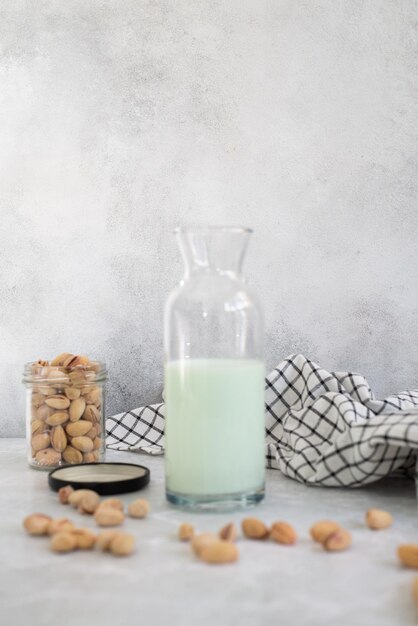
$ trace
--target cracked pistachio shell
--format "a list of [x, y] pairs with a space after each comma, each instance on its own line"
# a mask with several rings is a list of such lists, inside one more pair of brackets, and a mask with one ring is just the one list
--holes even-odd
[[66, 353], [64, 352], [55, 357], [51, 362], [51, 366], [61, 366], [65, 363], [64, 362], [68, 357], [73, 356], [71, 353]]
[[99, 421], [100, 419], [100, 412], [95, 405], [91, 404], [87, 404], [84, 411], [83, 416], [84, 419], [89, 421], [93, 423]]

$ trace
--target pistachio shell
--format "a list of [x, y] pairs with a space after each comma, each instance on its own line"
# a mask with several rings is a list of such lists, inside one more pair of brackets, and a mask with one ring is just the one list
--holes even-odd
[[36, 409], [36, 411], [35, 415], [37, 419], [44, 421], [53, 413], [54, 413], [54, 409], [53, 409], [45, 404], [42, 404], [41, 406]]
[[134, 551], [135, 547], [135, 539], [132, 534], [124, 533], [118, 533], [110, 541], [109, 549], [111, 553], [117, 556], [128, 556]]
[[56, 388], [50, 385], [44, 385], [42, 386], [38, 386], [37, 390], [38, 390], [39, 393], [45, 396], [55, 395], [56, 393]]
[[32, 405], [37, 408], [38, 407], [42, 405], [44, 403], [45, 399], [43, 395], [39, 393], [33, 393], [31, 399]]
[[34, 436], [34, 434], [38, 434], [43, 431], [44, 426], [44, 422], [42, 420], [34, 419], [31, 424], [31, 431]]
[[100, 418], [100, 412], [95, 405], [91, 404], [87, 404], [84, 411], [83, 415], [83, 419], [87, 420], [93, 423], [98, 422], [99, 422]]
[[89, 438], [84, 436], [77, 436], [79, 437], [74, 437], [71, 441], [71, 445], [78, 450], [82, 452], [91, 452], [93, 449], [94, 445], [93, 441]]
[[96, 544], [98, 548], [104, 551], [108, 551], [110, 547], [111, 540], [119, 533], [115, 530], [105, 530], [100, 532], [97, 538]]
[[30, 535], [37, 536], [43, 536], [47, 534], [48, 526], [52, 518], [42, 513], [35, 513], [26, 517], [23, 523], [25, 529]]
[[90, 362], [89, 361], [88, 357], [80, 355], [72, 355], [65, 359], [62, 366], [67, 367], [74, 367], [86, 365]]
[[86, 452], [88, 453], [83, 453], [83, 462], [87, 463], [91, 463], [96, 462], [96, 458], [94, 452]]
[[90, 549], [93, 547], [96, 542], [97, 537], [90, 529], [86, 528], [79, 528], [71, 531], [71, 533], [76, 540], [76, 547], [83, 550]]
[[70, 356], [72, 356], [71, 353], [61, 353], [52, 360], [51, 363], [52, 366], [62, 366], [65, 360]]
[[99, 526], [116, 526], [122, 524], [125, 518], [124, 513], [116, 509], [109, 507], [101, 507], [99, 506], [94, 515], [95, 520]]
[[46, 419], [46, 423], [51, 426], [56, 426], [61, 425], [68, 421], [69, 417], [69, 415], [67, 411], [64, 411], [60, 412], [56, 412], [51, 415]]
[[93, 387], [89, 393], [85, 395], [86, 403], [96, 405], [100, 405], [101, 401], [101, 392], [100, 388], [96, 386], [97, 387]]
[[66, 427], [66, 431], [69, 436], [74, 437], [83, 436], [87, 434], [90, 430], [94, 429], [91, 422], [81, 419], [75, 422], [70, 422]]
[[75, 508], [79, 507], [83, 499], [87, 497], [92, 497], [97, 501], [98, 495], [95, 491], [88, 489], [76, 489], [69, 495], [68, 499], [68, 503]]
[[75, 400], [75, 399], [79, 398], [81, 392], [80, 388], [67, 386], [66, 388], [65, 386], [64, 392], [67, 398], [71, 400]]
[[150, 506], [147, 500], [143, 499], [138, 499], [131, 503], [128, 507], [128, 512], [130, 517], [137, 518], [146, 518], [150, 510]]
[[77, 369], [72, 371], [69, 373], [69, 378], [73, 385], [81, 385], [85, 384], [86, 380], [86, 373], [81, 369]]
[[60, 369], [56, 368], [51, 368], [47, 376], [48, 380], [54, 381], [54, 385], [55, 384], [60, 383], [58, 384], [64, 385], [69, 383], [69, 379], [67, 375]]
[[70, 445], [69, 444], [63, 452], [62, 455], [65, 462], [71, 464], [75, 464], [82, 463], [83, 459], [83, 456], [81, 452]]
[[91, 426], [90, 430], [86, 433], [85, 433], [87, 437], [88, 437], [94, 441], [98, 435], [97, 428], [96, 426], [93, 426], [91, 422], [85, 421]]
[[74, 422], [80, 419], [84, 412], [86, 404], [84, 398], [80, 397], [71, 402], [70, 409], [69, 408], [70, 422]]
[[70, 405], [70, 401], [66, 396], [60, 395], [56, 395], [58, 396], [51, 396], [46, 398], [45, 402], [48, 406], [56, 409], [60, 409], [60, 410], [68, 408]]
[[67, 438], [63, 427], [59, 425], [52, 429], [51, 436], [51, 443], [53, 448], [58, 452], [63, 452], [67, 445]]
[[48, 526], [47, 530], [47, 534], [51, 536], [59, 532], [65, 531], [69, 531], [75, 528], [74, 523], [67, 518], [56, 518], [51, 520]]
[[77, 540], [70, 532], [66, 532], [62, 531], [55, 534], [52, 537], [50, 545], [51, 550], [55, 552], [62, 553], [70, 552], [76, 549], [77, 545]]
[[61, 458], [61, 454], [52, 448], [49, 448], [38, 451], [36, 455], [35, 459], [38, 464], [42, 466], [55, 466], [60, 462]]
[[35, 452], [48, 448], [50, 443], [50, 437], [48, 433], [44, 433], [42, 434], [38, 434], [32, 437], [32, 447]]
[[93, 442], [93, 449], [95, 450], [99, 450], [101, 448], [102, 442], [101, 438], [97, 437]]

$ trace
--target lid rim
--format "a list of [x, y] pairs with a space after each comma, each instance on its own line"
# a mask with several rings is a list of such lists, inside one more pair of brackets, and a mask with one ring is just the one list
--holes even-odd
[[[95, 463], [83, 463], [71, 465], [67, 465], [56, 468], [48, 473], [48, 483], [52, 491], [57, 491], [64, 486], [69, 485], [76, 489], [91, 489], [95, 491], [100, 495], [111, 495], [128, 493], [140, 490], [146, 487], [150, 481], [150, 471], [146, 466], [131, 463], [113, 462], [99, 462]], [[70, 480], [57, 477], [54, 474], [64, 469], [68, 470], [74, 468], [97, 466], [105, 466], [107, 467], [112, 466], [126, 466], [140, 468], [144, 473], [140, 476], [136, 476], [119, 480], [110, 480], [105, 482]]]

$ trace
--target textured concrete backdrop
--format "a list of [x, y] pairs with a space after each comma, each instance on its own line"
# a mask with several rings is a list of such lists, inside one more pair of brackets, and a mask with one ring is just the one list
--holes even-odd
[[246, 275], [257, 288], [266, 312], [268, 367], [297, 350], [331, 368], [352, 368], [365, 374], [379, 394], [417, 385], [418, 357], [417, 288], [418, 6], [416, 0], [120, 0], [2, 0], [0, 7], [0, 260], [1, 344], [0, 435], [23, 435], [23, 390], [20, 381], [23, 362], [69, 349], [106, 359], [112, 376], [107, 395], [109, 413], [157, 399], [162, 383], [162, 313], [164, 298], [182, 272], [172, 230], [178, 224], [225, 223], [251, 225], [255, 230], [246, 265]]

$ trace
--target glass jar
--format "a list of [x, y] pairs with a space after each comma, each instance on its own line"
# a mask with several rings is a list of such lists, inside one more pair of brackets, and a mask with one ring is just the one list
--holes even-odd
[[63, 465], [95, 462], [103, 460], [105, 447], [104, 437], [105, 403], [104, 385], [107, 375], [105, 364], [82, 357], [66, 354], [60, 362], [59, 356], [50, 363], [46, 361], [30, 362], [25, 365], [23, 381], [26, 387], [26, 425], [28, 462], [31, 467], [49, 470]]
[[176, 229], [176, 234], [185, 266], [185, 274], [179, 285], [170, 293], [165, 310], [165, 395], [166, 405], [165, 444], [166, 498], [173, 504], [193, 509], [218, 510], [241, 507], [260, 501], [264, 496], [265, 468], [264, 393], [263, 330], [262, 314], [256, 299], [241, 278], [241, 265], [252, 230], [232, 227], [208, 227], [193, 229]]

